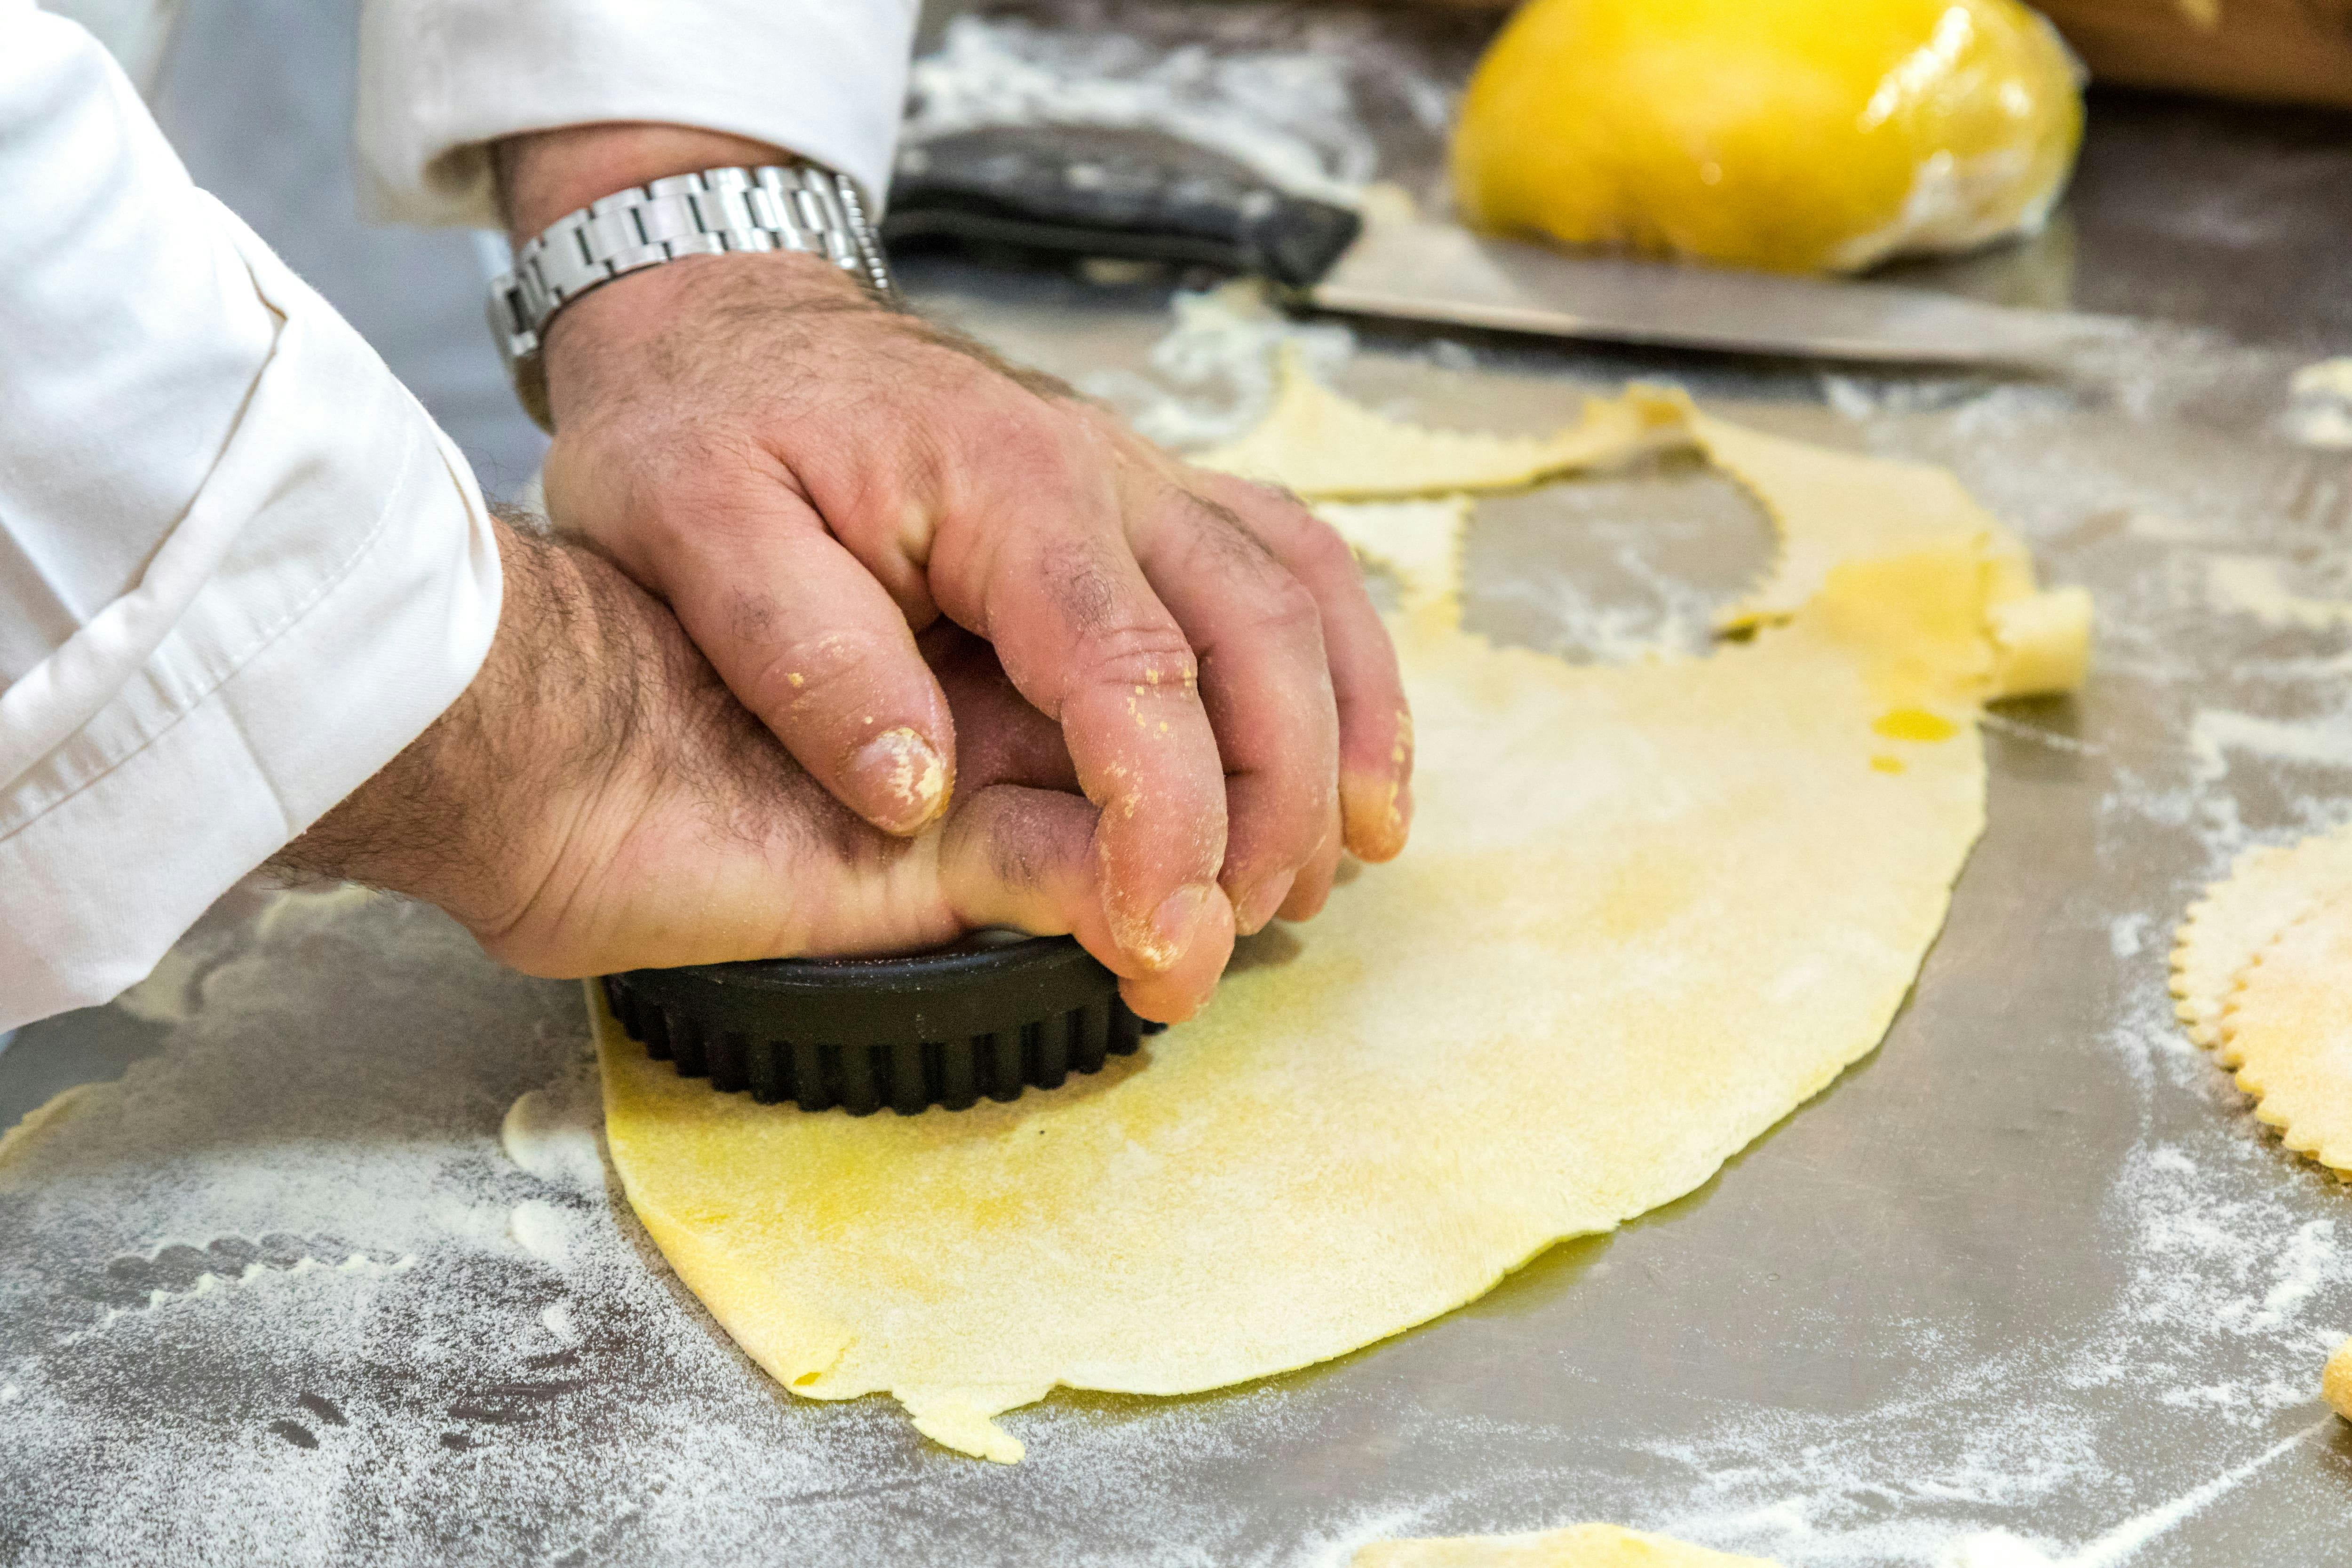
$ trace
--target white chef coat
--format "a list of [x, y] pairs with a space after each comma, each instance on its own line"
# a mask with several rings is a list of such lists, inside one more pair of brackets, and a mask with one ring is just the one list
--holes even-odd
[[[117, 65], [86, 32], [22, 0], [0, 0], [0, 1030], [111, 997], [141, 977], [209, 904], [390, 759], [466, 687], [489, 644], [501, 602], [496, 547], [478, 488], [459, 454], [362, 340], [227, 210], [195, 188]], [[526, 130], [613, 120], [662, 120], [735, 132], [803, 152], [881, 190], [896, 133], [916, 0], [371, 0], [363, 17], [358, 131], [371, 202], [380, 212], [423, 221], [490, 222], [485, 141]]]

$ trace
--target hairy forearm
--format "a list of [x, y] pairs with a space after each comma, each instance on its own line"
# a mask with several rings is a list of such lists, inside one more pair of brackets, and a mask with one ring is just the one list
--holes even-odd
[[497, 526], [505, 587], [499, 630], [482, 666], [459, 699], [385, 767], [272, 859], [278, 869], [364, 883], [436, 902], [478, 931], [497, 930], [545, 878], [545, 863], [562, 837], [541, 818], [546, 804], [591, 794], [594, 772], [620, 752], [636, 724], [644, 695], [630, 645], [635, 635], [618, 572], [587, 552], [502, 519]]

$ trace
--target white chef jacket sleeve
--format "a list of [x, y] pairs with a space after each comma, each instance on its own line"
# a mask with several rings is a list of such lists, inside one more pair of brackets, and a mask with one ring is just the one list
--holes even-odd
[[852, 176], [877, 205], [883, 198], [901, 117], [918, 0], [364, 0], [356, 125], [367, 208], [376, 216], [411, 222], [497, 227], [486, 144], [508, 135], [610, 120], [683, 124], [770, 142]]
[[496, 538], [464, 460], [366, 344], [226, 208], [195, 188], [114, 61], [85, 31], [19, 0], [0, 0], [0, 1030], [112, 996], [142, 977], [205, 906], [385, 763], [464, 690], [488, 648], [501, 599]]

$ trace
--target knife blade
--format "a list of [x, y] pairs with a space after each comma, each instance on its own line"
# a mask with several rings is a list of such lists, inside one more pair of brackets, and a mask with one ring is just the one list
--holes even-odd
[[1292, 303], [1334, 312], [1639, 345], [1866, 361], [2065, 368], [2084, 350], [2126, 335], [2131, 324], [2116, 318], [1997, 306], [1931, 290], [1872, 282], [1795, 277], [1564, 250], [1408, 217], [1363, 218], [1352, 209], [1286, 193], [1234, 160], [1154, 131], [1062, 126], [994, 126], [920, 141], [901, 152], [883, 235], [897, 249], [944, 244], [973, 251], [1141, 259], [1205, 267], [1265, 277]]

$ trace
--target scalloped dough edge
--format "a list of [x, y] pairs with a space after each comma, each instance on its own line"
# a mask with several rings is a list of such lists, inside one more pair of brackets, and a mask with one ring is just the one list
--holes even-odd
[[2176, 934], [2171, 960], [2170, 988], [2179, 1020], [2194, 1043], [2217, 1051], [2223, 1067], [2234, 1067], [2222, 1028], [2223, 1016], [2237, 984], [2258, 955], [2332, 889], [2352, 887], [2352, 822], [2288, 845], [2262, 846], [2245, 852], [2188, 908]]
[[2222, 1009], [2218, 1054], [2240, 1090], [2252, 1099], [2257, 1121], [2280, 1130], [2283, 1146], [2336, 1172], [2352, 1172], [2352, 887], [2341, 884], [2319, 895], [2265, 945], [2241, 971]]

